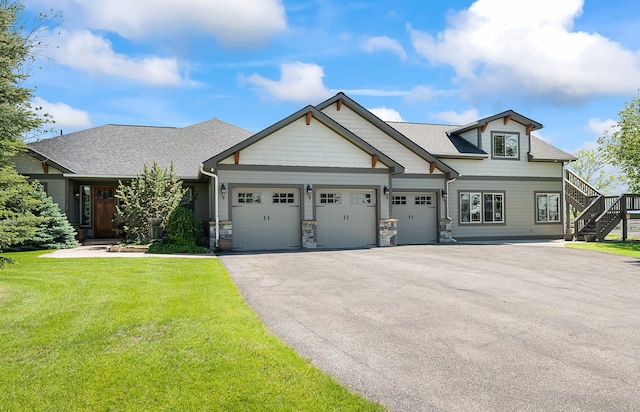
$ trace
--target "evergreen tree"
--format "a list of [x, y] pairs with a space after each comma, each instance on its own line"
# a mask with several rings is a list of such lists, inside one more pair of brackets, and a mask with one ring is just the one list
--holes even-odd
[[62, 213], [51, 197], [47, 195], [42, 186], [35, 181], [32, 185], [33, 197], [38, 201], [35, 206], [30, 212], [41, 220], [32, 236], [21, 242], [10, 246], [7, 250], [30, 250], [51, 249], [72, 248], [79, 245], [75, 238], [76, 233], [74, 228], [70, 224], [67, 219], [66, 215]]
[[[34, 235], [38, 225], [42, 220], [30, 211], [39, 201], [33, 197], [33, 190], [24, 177], [18, 175], [11, 161], [12, 157], [25, 148], [23, 139], [30, 133], [38, 133], [49, 117], [38, 115], [38, 108], [33, 108], [30, 103], [33, 93], [32, 89], [24, 87], [24, 82], [29, 76], [29, 69], [41, 44], [37, 41], [40, 31], [51, 15], [41, 14], [29, 23], [34, 25], [28, 27], [22, 19], [23, 5], [22, 0], [0, 0], [0, 252], [10, 245], [21, 242]], [[0, 267], [10, 259], [0, 256]]]
[[122, 223], [127, 239], [140, 242], [146, 241], [148, 237], [149, 219], [154, 218], [161, 218], [161, 227], [166, 228], [169, 216], [180, 204], [187, 191], [182, 188], [182, 182], [176, 175], [172, 163], [168, 171], [159, 167], [156, 163], [149, 169], [145, 163], [142, 173], [127, 184], [120, 182], [116, 192], [116, 198], [120, 201], [116, 208], [116, 218], [118, 222]]
[[[34, 215], [31, 211], [40, 206], [40, 201], [33, 196], [33, 188], [27, 181], [26, 177], [17, 174], [12, 166], [8, 165], [0, 168], [0, 251], [4, 250], [12, 245], [23, 242], [35, 235], [38, 225], [44, 221], [44, 219]], [[0, 256], [0, 268], [3, 267], [5, 262], [12, 262], [10, 259]]]

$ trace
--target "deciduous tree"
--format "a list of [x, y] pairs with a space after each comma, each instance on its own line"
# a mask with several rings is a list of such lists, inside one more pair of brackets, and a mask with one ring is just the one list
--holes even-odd
[[607, 155], [609, 161], [620, 168], [623, 178], [633, 193], [640, 193], [640, 95], [625, 103], [625, 108], [619, 112], [619, 121], [616, 129], [610, 136], [606, 135], [600, 138], [599, 142], [603, 147]]
[[577, 160], [569, 166], [573, 171], [597, 190], [602, 193], [608, 195], [613, 195], [616, 189], [621, 184], [621, 179], [613, 166], [607, 162], [607, 157], [600, 147], [595, 149], [580, 149], [575, 154]]

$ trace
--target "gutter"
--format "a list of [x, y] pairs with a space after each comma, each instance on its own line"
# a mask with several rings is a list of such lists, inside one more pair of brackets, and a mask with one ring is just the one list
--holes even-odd
[[219, 183], [218, 176], [213, 173], [205, 171], [202, 164], [200, 167], [200, 173], [206, 176], [212, 177], [214, 180], [215, 191], [214, 200], [215, 228], [216, 228], [215, 241], [215, 247], [218, 248], [219, 246], [219, 204], [218, 187]]

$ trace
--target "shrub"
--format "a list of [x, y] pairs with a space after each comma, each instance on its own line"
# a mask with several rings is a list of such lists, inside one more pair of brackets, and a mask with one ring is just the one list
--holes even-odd
[[202, 223], [197, 219], [192, 211], [184, 207], [181, 206], [174, 209], [172, 213], [169, 216], [168, 223], [166, 229], [168, 236], [169, 242], [180, 244], [192, 244], [199, 246], [205, 246]]
[[148, 249], [148, 253], [155, 254], [197, 254], [210, 252], [207, 248], [203, 246], [198, 246], [192, 243], [190, 244], [182, 244], [158, 241], [151, 244]]
[[180, 203], [186, 192], [182, 187], [182, 183], [176, 175], [172, 163], [168, 171], [159, 167], [155, 162], [150, 169], [144, 164], [143, 172], [126, 185], [120, 182], [115, 196], [120, 201], [116, 208], [116, 220], [123, 225], [127, 240], [141, 242], [147, 240], [149, 227], [148, 218], [162, 218], [161, 227], [166, 228], [168, 221], [168, 217], [171, 213]]

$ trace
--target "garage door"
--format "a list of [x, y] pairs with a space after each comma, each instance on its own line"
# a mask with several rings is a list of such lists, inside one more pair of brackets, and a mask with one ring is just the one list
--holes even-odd
[[397, 238], [398, 244], [422, 244], [436, 241], [437, 233], [437, 210], [436, 205], [437, 197], [435, 193], [428, 192], [426, 193], [402, 193], [394, 194], [392, 198], [392, 215], [398, 219]]
[[234, 188], [232, 204], [232, 248], [240, 250], [270, 250], [296, 248], [300, 247], [301, 237], [300, 194], [299, 189], [285, 188]]
[[341, 189], [331, 190], [323, 189], [316, 191], [316, 205], [317, 239], [319, 247], [339, 248], [362, 247], [368, 247], [377, 245], [376, 191], [372, 190], [349, 190]]

